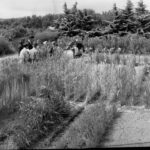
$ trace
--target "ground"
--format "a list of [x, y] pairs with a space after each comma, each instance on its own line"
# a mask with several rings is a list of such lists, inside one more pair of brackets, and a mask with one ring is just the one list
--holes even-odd
[[123, 108], [119, 108], [118, 111], [120, 113], [118, 118], [115, 121], [113, 125], [106, 134], [104, 140], [101, 145], [103, 147], [145, 147], [150, 146], [150, 110], [143, 107], [121, 107]]

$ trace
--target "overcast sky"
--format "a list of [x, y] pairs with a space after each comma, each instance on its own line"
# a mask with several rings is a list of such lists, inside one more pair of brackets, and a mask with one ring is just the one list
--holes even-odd
[[[13, 18], [26, 16], [30, 16], [34, 14], [37, 15], [44, 15], [50, 13], [60, 13], [63, 11], [62, 7], [65, 1], [68, 5], [68, 7], [71, 7], [73, 3], [78, 2], [78, 8], [82, 9], [85, 8], [89, 8], [93, 9], [97, 12], [101, 12], [103, 11], [110, 10], [115, 2], [119, 8], [124, 8], [127, 0], [0, 0], [0, 18]], [[150, 0], [143, 0], [149, 10], [150, 10]], [[132, 1], [136, 7], [137, 3], [140, 0], [132, 0]]]

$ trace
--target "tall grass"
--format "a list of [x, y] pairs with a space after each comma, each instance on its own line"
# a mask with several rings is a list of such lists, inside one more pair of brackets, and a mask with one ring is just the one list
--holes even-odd
[[[131, 58], [126, 61], [126, 65], [118, 64], [94, 64], [89, 63], [84, 61], [84, 58], [80, 59], [83, 61], [77, 60], [68, 65], [70, 65], [65, 82], [67, 82], [66, 85], [67, 86], [66, 90], [66, 95], [71, 95], [67, 97], [69, 100], [80, 101], [78, 100], [83, 101], [90, 102], [93, 98], [96, 100], [95, 96], [98, 94], [103, 100], [105, 100], [115, 102], [120, 101], [122, 105], [132, 105], [136, 104], [136, 101], [139, 101], [138, 104], [143, 103], [143, 102], [137, 99], [137, 94], [141, 94], [140, 93], [142, 87], [143, 81], [146, 75], [145, 72], [147, 68], [146, 66], [136, 67], [135, 64], [135, 58]], [[76, 64], [75, 66], [73, 65]], [[79, 99], [81, 98], [82, 100]]]
[[[11, 127], [8, 125], [2, 133], [8, 133], [8, 137], [13, 135], [13, 143], [15, 141], [19, 147], [25, 147], [37, 139], [42, 132], [46, 132], [54, 129], [47, 127], [52, 124], [46, 125], [46, 130], [44, 129], [46, 121], [55, 122], [53, 128], [64, 119], [63, 114], [70, 115], [70, 106], [67, 102], [72, 101], [76, 104], [79, 102], [83, 102], [85, 104], [89, 104], [98, 102], [100, 105], [89, 110], [91, 115], [100, 114], [104, 112], [103, 108], [101, 107], [101, 103], [106, 102], [112, 103], [119, 102], [123, 105], [129, 105], [144, 104], [149, 106], [149, 102], [147, 99], [149, 95], [149, 82], [144, 82], [142, 78], [145, 78], [145, 73], [144, 69], [135, 69], [135, 58], [126, 59], [125, 65], [121, 64], [120, 58], [113, 58], [109, 54], [109, 64], [106, 60], [102, 65], [96, 57], [92, 58], [95, 61], [87, 61], [87, 58], [73, 59], [63, 56], [57, 52], [54, 56], [46, 58], [37, 62], [33, 63], [20, 64], [16, 61], [9, 61], [3, 62], [0, 72], [0, 83], [1, 109], [10, 108], [13, 110], [15, 108], [19, 113], [19, 117], [16, 118], [16, 122], [10, 123]], [[97, 136], [96, 132], [102, 132], [102, 129], [97, 126], [92, 128], [97, 140]], [[87, 117], [88, 124], [92, 124], [93, 121], [91, 116]], [[98, 122], [102, 121], [102, 127], [105, 120], [97, 119]], [[137, 99], [139, 94], [144, 95]], [[84, 132], [88, 134], [89, 130]], [[94, 135], [91, 136], [95, 139]]]
[[[113, 60], [113, 56], [109, 55], [111, 61], [115, 63], [93, 64], [86, 61], [86, 58], [82, 58], [74, 60], [68, 58], [60, 55], [60, 56], [49, 57], [46, 59], [35, 63], [29, 64], [18, 64], [17, 62], [11, 63], [3, 64], [3, 68], [1, 71], [1, 103], [3, 103], [1, 106], [10, 104], [8, 101], [13, 101], [13, 99], [21, 99], [28, 96], [39, 96], [39, 91], [41, 86], [51, 87], [52, 86], [56, 89], [62, 92], [66, 100], [73, 101], [89, 101], [94, 95], [98, 93], [106, 99], [119, 99], [115, 96], [120, 96], [119, 101], [125, 101], [129, 100], [129, 97], [132, 97], [131, 91], [133, 91], [135, 86], [137, 88], [136, 81], [136, 77], [137, 75], [135, 71], [135, 58], [131, 57], [130, 59], [126, 60], [125, 66], [120, 64], [121, 61], [118, 62], [118, 58]], [[144, 74], [137, 79], [141, 80]], [[115, 98], [109, 98], [113, 96]]]
[[149, 47], [150, 49], [148, 42], [149, 44], [149, 39], [144, 38], [137, 35], [131, 35], [133, 34], [122, 37], [117, 36], [113, 35], [108, 36], [107, 38], [103, 37], [99, 38], [98, 37], [86, 39], [84, 40], [85, 46], [90, 46], [90, 47], [94, 46], [94, 48], [99, 50], [99, 52], [102, 52], [102, 49], [105, 48], [107, 49], [114, 48], [114, 52], [117, 52], [117, 49], [120, 48], [121, 48], [121, 52], [119, 53], [126, 54], [145, 54], [149, 53]]
[[7, 61], [2, 62], [2, 67], [0, 71], [0, 109], [5, 108], [9, 109], [15, 107], [15, 103], [16, 104], [23, 98], [27, 97], [29, 94], [29, 87], [30, 77], [28, 73], [23, 72], [21, 66], [16, 62], [11, 62], [11, 60]]
[[109, 109], [102, 103], [96, 103], [98, 104], [91, 105], [87, 107], [79, 117], [70, 125], [68, 129], [64, 134], [58, 141], [54, 142], [50, 148], [58, 149], [59, 148], [63, 149], [66, 148], [95, 148], [99, 146], [103, 136], [108, 126], [112, 121], [114, 118], [116, 111], [115, 107], [112, 107], [112, 105]]
[[[7, 91], [11, 85], [12, 89], [15, 87], [13, 80], [17, 80], [20, 75], [19, 73], [21, 72], [26, 75], [29, 79], [27, 83], [28, 83], [28, 92], [26, 96], [24, 93], [20, 93], [20, 90], [25, 90], [24, 84], [26, 84], [25, 80], [18, 81], [19, 88], [15, 91], [19, 92], [22, 97], [18, 98], [17, 105], [17, 115], [13, 121], [6, 125], [6, 127], [1, 132], [0, 137], [3, 136], [7, 139], [7, 144], [2, 145], [3, 148], [6, 148], [6, 146], [9, 142], [13, 141], [14, 145], [18, 148], [25, 148], [30, 145], [42, 136], [48, 135], [47, 133], [51, 132], [59, 125], [69, 116], [71, 115], [70, 109], [70, 105], [64, 100], [64, 95], [65, 95], [64, 91], [63, 76], [63, 69], [64, 65], [60, 59], [60, 61], [52, 58], [49, 58], [44, 61], [41, 61], [37, 63], [29, 64], [14, 64], [14, 68], [8, 64], [4, 72], [4, 76], [9, 82], [9, 78], [11, 78], [10, 85], [6, 84], [6, 88], [3, 89], [2, 93], [14, 94], [15, 95], [14, 91]], [[9, 109], [10, 106], [7, 101], [6, 105]], [[14, 98], [11, 103], [15, 103], [16, 99]], [[17, 72], [18, 67], [20, 72]], [[6, 72], [8, 72], [7, 77]], [[12, 75], [10, 75], [13, 74], [13, 78]], [[6, 99], [3, 100], [6, 101]]]

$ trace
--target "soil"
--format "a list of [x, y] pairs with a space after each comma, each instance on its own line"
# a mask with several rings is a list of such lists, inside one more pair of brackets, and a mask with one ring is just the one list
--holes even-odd
[[105, 135], [104, 139], [102, 142], [100, 147], [145, 147], [150, 146], [150, 111], [149, 109], [145, 109], [144, 106], [142, 107], [123, 107], [118, 109], [119, 114], [120, 112], [120, 117], [116, 119], [116, 120], [114, 123], [112, 128], [108, 130], [108, 131]]

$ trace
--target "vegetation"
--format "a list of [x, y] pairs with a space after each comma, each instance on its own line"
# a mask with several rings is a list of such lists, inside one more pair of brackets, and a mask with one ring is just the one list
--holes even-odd
[[146, 6], [143, 1], [144, 0], [142, 0], [138, 2], [138, 8], [137, 6], [136, 11], [137, 15], [143, 15], [149, 12], [146, 10]]
[[[26, 98], [21, 100], [19, 104], [18, 116], [16, 117], [15, 117], [14, 121], [8, 123], [5, 127], [1, 132], [1, 137], [5, 137], [7, 141], [6, 146], [5, 144], [0, 147], [2, 147], [6, 149], [7, 144], [13, 141], [15, 147], [20, 148], [25, 148], [29, 146], [34, 142], [39, 139], [43, 136], [46, 136], [48, 132], [51, 132], [67, 118], [71, 115], [70, 107], [63, 100], [61, 96], [62, 95], [56, 94], [52, 95], [52, 93], [46, 93], [51, 95], [50, 96], [52, 97], [46, 98], [46, 95], [44, 95], [44, 98]], [[57, 92], [55, 91], [46, 91], [48, 92]], [[10, 149], [10, 147], [7, 148]]]
[[[63, 123], [68, 121], [70, 124], [68, 128], [58, 140], [47, 145], [48, 147], [57, 148], [83, 148], [96, 147], [100, 144], [102, 137], [116, 115], [118, 102], [121, 106], [126, 105], [141, 105], [150, 106], [149, 98], [150, 94], [149, 77], [150, 79], [149, 70], [150, 59], [147, 55], [150, 51], [149, 43], [150, 39], [145, 36], [145, 33], [149, 32], [149, 11], [147, 11], [143, 1], [140, 1], [135, 12], [132, 2], [128, 0], [125, 9], [121, 11], [115, 3], [112, 10], [99, 14], [89, 9], [79, 10], [76, 2], [70, 10], [65, 2], [64, 7], [64, 14], [56, 15], [47, 15], [43, 17], [35, 16], [16, 19], [12, 19], [1, 21], [0, 24], [2, 35], [11, 41], [9, 42], [3, 37], [0, 38], [0, 55], [11, 54], [14, 52], [12, 42], [17, 43], [17, 40], [32, 35], [36, 35], [34, 40], [49, 41], [46, 45], [40, 45], [40, 57], [39, 61], [31, 63], [19, 63], [18, 59], [9, 58], [1, 60], [0, 65], [0, 112], [9, 115], [14, 115], [13, 119], [6, 123], [5, 127], [0, 127], [0, 149], [12, 149], [29, 148], [39, 141], [55, 131], [58, 127], [63, 126]], [[87, 56], [76, 59], [72, 59], [68, 57], [63, 53], [67, 46], [76, 39], [80, 39], [85, 47]], [[51, 41], [57, 40], [58, 46], [54, 47], [54, 51], [53, 56], [48, 55], [52, 46]], [[71, 120], [75, 111], [77, 111], [80, 106], [83, 110], [80, 115], [76, 116], [75, 120]], [[57, 27], [55, 32], [45, 28], [49, 26]], [[63, 33], [71, 33], [71, 36], [63, 36]], [[141, 34], [137, 33], [137, 29], [144, 30]], [[126, 33], [122, 37], [122, 32]], [[83, 41], [80, 36], [84, 36]]]
[[[136, 73], [136, 69], [132, 60], [133, 57], [126, 57], [126, 66], [119, 67], [116, 63], [113, 64], [115, 57], [111, 64], [110, 66], [106, 63], [97, 65], [96, 60], [92, 57], [94, 64], [92, 64], [90, 58], [88, 62], [84, 57], [78, 60], [67, 59], [67, 57], [56, 55], [55, 56], [38, 62], [33, 64], [18, 64], [17, 61], [12, 62], [8, 61], [4, 63], [1, 78], [6, 84], [5, 88], [1, 86], [1, 99], [3, 99], [3, 104], [1, 110], [17, 114], [16, 115], [15, 120], [10, 122], [1, 132], [0, 136], [5, 138], [5, 144], [1, 145], [3, 149], [9, 143], [14, 143], [13, 146], [20, 148], [24, 148], [29, 146], [37, 140], [38, 140], [40, 136], [47, 136], [46, 132], [51, 132], [60, 124], [64, 121], [66, 117], [72, 115], [70, 102], [74, 102], [76, 106], [79, 102], [83, 102], [87, 107], [80, 117], [75, 120], [60, 141], [56, 147], [61, 145], [62, 147], [67, 146], [70, 148], [77, 147], [94, 147], [100, 143], [101, 137], [110, 122], [106, 122], [115, 116], [115, 109], [108, 111], [104, 113], [107, 106], [117, 102], [121, 103], [121, 105], [140, 105], [144, 104], [149, 107], [149, 103], [147, 98], [149, 95], [149, 83], [148, 85], [149, 76], [146, 80], [146, 75], [144, 69]], [[5, 95], [6, 91], [10, 91], [10, 95], [6, 101]], [[80, 134], [85, 136], [80, 140], [77, 138]], [[103, 105], [103, 101], [107, 103], [107, 105]], [[142, 93], [146, 90], [146, 95]], [[122, 61], [117, 60], [118, 64]], [[21, 93], [17, 91], [22, 89]], [[73, 133], [75, 128], [77, 132]], [[145, 78], [145, 82], [143, 82], [143, 78]], [[66, 144], [68, 139], [70, 142]], [[17, 96], [18, 93], [22, 94]], [[94, 125], [90, 124], [94, 122]], [[72, 135], [78, 135], [73, 137]]]
[[10, 32], [11, 34], [9, 38], [13, 39], [22, 37], [26, 36], [27, 32], [27, 28], [26, 30], [25, 28], [21, 26], [16, 26], [18, 27], [14, 27]]
[[64, 134], [62, 138], [56, 142], [54, 142], [50, 148], [57, 148], [55, 149], [62, 148], [60, 149], [69, 148], [89, 148], [98, 147], [100, 144], [101, 139], [103, 135], [105, 132], [107, 125], [109, 125], [111, 123], [116, 112], [115, 107], [110, 106], [109, 108], [105, 106], [105, 105], [101, 103], [98, 103], [87, 107], [79, 117], [71, 124], [69, 128]]
[[44, 31], [40, 33], [36, 33], [35, 38], [35, 40], [40, 40], [41, 42], [48, 41], [54, 41], [58, 39], [59, 35], [60, 34], [56, 31], [53, 31], [47, 30], [45, 31]]
[[1, 37], [0, 38], [0, 56], [11, 54], [15, 53], [14, 52], [12, 48], [11, 48], [9, 43], [5, 38]]
[[89, 30], [93, 29], [94, 26], [92, 25], [96, 25], [94, 24], [98, 22], [95, 20], [94, 19], [95, 12], [94, 11], [90, 12], [90, 10], [85, 9], [82, 11], [83, 10], [78, 10], [77, 8], [77, 4], [76, 2], [70, 10], [69, 8], [68, 10], [67, 5], [65, 2], [64, 7], [64, 17], [56, 21], [56, 26], [61, 30], [69, 31], [77, 29], [85, 30]]

